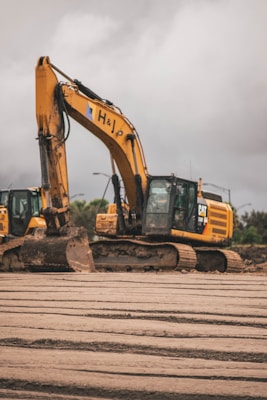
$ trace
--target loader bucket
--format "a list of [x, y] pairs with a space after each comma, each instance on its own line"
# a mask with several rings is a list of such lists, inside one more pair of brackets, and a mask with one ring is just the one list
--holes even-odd
[[88, 239], [85, 229], [73, 227], [67, 229], [64, 235], [58, 236], [53, 235], [49, 236], [45, 235], [42, 230], [37, 230], [33, 236], [26, 236], [21, 249], [21, 255], [24, 265], [33, 271], [63, 271], [86, 272], [94, 272], [95, 268], [93, 258]]

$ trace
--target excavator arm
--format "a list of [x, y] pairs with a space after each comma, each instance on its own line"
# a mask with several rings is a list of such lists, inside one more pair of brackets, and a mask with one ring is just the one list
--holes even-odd
[[66, 139], [65, 132], [65, 122], [61, 112], [59, 112], [59, 102], [60, 96], [57, 92], [57, 78], [53, 71], [45, 68], [44, 58], [40, 58], [36, 69], [36, 114], [38, 129], [38, 138], [39, 144], [41, 165], [42, 187], [45, 195], [47, 207], [42, 210], [45, 217], [47, 225], [47, 234], [55, 234], [63, 227], [69, 224], [70, 218], [69, 190], [67, 168], [65, 143]]
[[65, 143], [68, 136], [65, 127], [65, 122], [62, 111], [62, 94], [56, 75], [51, 68], [47, 68], [49, 59], [41, 56], [36, 67], [36, 114], [38, 129], [38, 137], [40, 153], [42, 184], [42, 191], [44, 198], [42, 212], [46, 222], [47, 231], [37, 230], [34, 235], [26, 237], [22, 249], [22, 256], [24, 264], [38, 269], [43, 268], [58, 270], [85, 271], [94, 270], [94, 264], [86, 230], [82, 227], [72, 227], [70, 220], [70, 205], [66, 153]]
[[[59, 198], [64, 199], [67, 188], [67, 181], [65, 151], [64, 120], [63, 114], [71, 117], [101, 140], [109, 149], [112, 159], [116, 164], [123, 181], [130, 211], [134, 215], [140, 220], [142, 215], [144, 197], [147, 186], [147, 180], [148, 174], [143, 149], [136, 130], [129, 120], [123, 115], [121, 111], [110, 102], [101, 98], [77, 80], [71, 79], [50, 62], [49, 57], [41, 57], [38, 61], [36, 71], [37, 118], [39, 129], [39, 139], [42, 163], [43, 177], [48, 177], [46, 162], [51, 160], [57, 169], [50, 169], [53, 176], [49, 176], [50, 182], [55, 182], [55, 188], [51, 187], [52, 198], [54, 198], [54, 206], [65, 209], [66, 203], [57, 202]], [[55, 71], [68, 79], [66, 83], [58, 82]], [[115, 167], [113, 167], [113, 184], [118, 186], [118, 179], [116, 178]], [[56, 138], [53, 144], [49, 144], [52, 137]], [[45, 186], [49, 186], [49, 182], [44, 182]]]

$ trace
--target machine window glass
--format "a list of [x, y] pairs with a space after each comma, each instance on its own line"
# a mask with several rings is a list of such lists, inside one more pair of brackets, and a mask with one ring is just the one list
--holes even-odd
[[188, 194], [188, 215], [190, 216], [196, 204], [196, 188], [195, 184], [191, 183], [189, 183]]
[[11, 230], [12, 234], [20, 236], [24, 234], [30, 218], [30, 213], [28, 199], [28, 191], [18, 190], [20, 191], [12, 191], [12, 197], [10, 214]]
[[153, 182], [152, 180], [150, 187], [148, 200], [147, 205], [147, 212], [150, 213], [155, 213], [159, 214], [164, 213], [168, 213], [169, 209], [170, 197], [171, 187], [171, 183], [166, 180], [154, 180]]
[[32, 205], [32, 215], [35, 216], [39, 216], [40, 214], [40, 210], [42, 206], [41, 203], [41, 197], [38, 192], [31, 191]]
[[197, 189], [196, 185], [193, 183], [189, 183], [188, 196], [188, 229], [191, 231], [195, 232], [196, 230], [196, 205]]
[[0, 194], [0, 204], [6, 207], [8, 206], [9, 191], [1, 191]]
[[16, 215], [22, 218], [25, 217], [26, 213], [28, 210], [28, 202], [27, 191], [19, 191], [21, 192], [17, 192], [13, 197], [12, 204], [12, 211], [13, 215]]
[[174, 203], [174, 214], [173, 227], [177, 229], [184, 230], [195, 230], [194, 223], [194, 211], [196, 203], [196, 185], [191, 182], [184, 182], [178, 181], [177, 183], [175, 200]]
[[172, 185], [171, 182], [166, 179], [156, 179], [151, 180], [149, 190], [149, 195], [147, 201], [145, 225], [146, 232], [161, 234], [165, 230], [169, 229], [169, 209], [170, 205], [171, 189]]
[[176, 188], [176, 194], [174, 204], [174, 227], [178, 229], [184, 230], [186, 227], [187, 204], [187, 183], [185, 182], [178, 182]]

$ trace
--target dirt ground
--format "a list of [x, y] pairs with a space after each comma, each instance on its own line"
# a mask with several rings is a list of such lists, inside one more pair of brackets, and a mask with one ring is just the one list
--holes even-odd
[[190, 272], [158, 273], [46, 273], [9, 273], [2, 273], [0, 279], [0, 399], [43, 399], [96, 400], [120, 399], [155, 400], [173, 399], [190, 400], [267, 399], [267, 349], [266, 345], [267, 297], [266, 291], [267, 279], [264, 271], [255, 269], [264, 262], [255, 263], [247, 254], [247, 267], [254, 268], [253, 273], [247, 268], [244, 274]]

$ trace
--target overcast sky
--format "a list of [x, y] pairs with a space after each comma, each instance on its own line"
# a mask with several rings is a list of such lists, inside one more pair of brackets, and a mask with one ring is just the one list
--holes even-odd
[[[1, 56], [0, 61], [1, 163], [0, 188], [40, 185], [40, 166], [35, 113], [35, 67], [39, 56], [48, 55], [53, 63], [70, 76], [78, 79], [101, 96], [114, 102], [133, 123], [139, 134], [144, 150], [150, 175], [164, 175], [174, 173], [178, 176], [195, 180], [202, 176], [203, 181], [223, 188], [216, 191], [226, 196], [230, 189], [232, 203], [242, 213], [253, 209], [267, 212], [267, 23], [267, 0], [45, 0], [12, 1], [0, 0], [1, 12], [0, 37]], [[102, 142], [72, 120], [70, 138], [67, 143], [70, 196], [83, 192], [79, 198], [89, 201], [102, 196], [107, 182], [107, 176], [95, 176], [92, 172], [111, 173], [109, 153]], [[113, 196], [108, 192], [110, 202]]]

